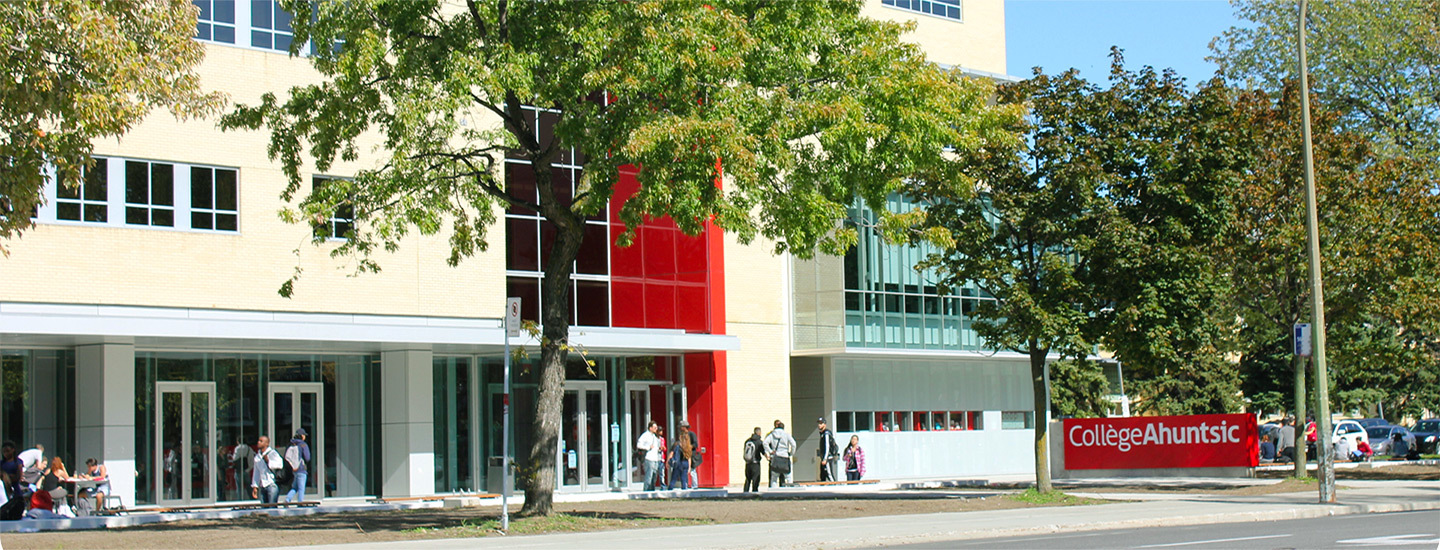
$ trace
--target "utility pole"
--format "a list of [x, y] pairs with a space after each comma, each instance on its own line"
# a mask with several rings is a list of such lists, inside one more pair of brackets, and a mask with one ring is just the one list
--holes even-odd
[[1333, 456], [1326, 357], [1324, 305], [1316, 194], [1311, 133], [1308, 82], [1308, 68], [1306, 58], [1306, 26], [1307, 0], [1299, 0], [1298, 35], [1300, 96], [1302, 115], [1304, 165], [1307, 217], [1307, 234], [1311, 291], [1313, 334], [1313, 359], [1316, 373], [1317, 417], [1317, 442], [1319, 489], [1319, 503], [1335, 503]]

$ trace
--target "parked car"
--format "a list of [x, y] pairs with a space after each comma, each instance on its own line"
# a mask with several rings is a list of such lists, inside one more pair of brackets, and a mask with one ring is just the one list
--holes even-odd
[[1332, 437], [1332, 446], [1338, 443], [1343, 439], [1349, 440], [1347, 444], [1349, 449], [1355, 449], [1358, 445], [1358, 441], [1373, 441], [1373, 439], [1368, 437], [1366, 429], [1359, 423], [1353, 420], [1341, 420], [1334, 425]]
[[1393, 435], [1398, 433], [1411, 449], [1415, 448], [1416, 440], [1415, 436], [1406, 428], [1402, 426], [1380, 426], [1368, 428], [1366, 431], [1372, 448], [1377, 456], [1391, 454], [1391, 445]]
[[1387, 426], [1391, 423], [1383, 418], [1366, 418], [1354, 420], [1367, 429], [1372, 427]]
[[1437, 443], [1440, 443], [1440, 419], [1426, 419], [1418, 422], [1411, 430], [1412, 435], [1416, 438], [1417, 443], [1420, 453], [1433, 454], [1437, 453]]

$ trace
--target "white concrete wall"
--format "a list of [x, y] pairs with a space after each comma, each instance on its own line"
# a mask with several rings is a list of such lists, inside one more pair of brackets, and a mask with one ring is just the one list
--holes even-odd
[[434, 474], [433, 409], [433, 352], [428, 349], [383, 351], [381, 370], [381, 441], [376, 451], [382, 453], [381, 467], [383, 471], [382, 492], [385, 497], [420, 496], [435, 494]]
[[135, 506], [135, 474], [137, 450], [135, 446], [135, 352], [132, 344], [96, 344], [76, 346], [76, 451], [73, 464], [68, 465], [72, 473], [83, 471], [86, 458], [96, 458], [108, 468], [112, 495], [119, 496], [124, 506]]
[[[988, 475], [1034, 473], [1033, 430], [1000, 430], [998, 413], [994, 423], [983, 430], [970, 431], [920, 432], [875, 432], [837, 433], [837, 441], [843, 450], [852, 435], [858, 435], [866, 456], [866, 479], [969, 477]], [[813, 462], [813, 450], [804, 459]]]

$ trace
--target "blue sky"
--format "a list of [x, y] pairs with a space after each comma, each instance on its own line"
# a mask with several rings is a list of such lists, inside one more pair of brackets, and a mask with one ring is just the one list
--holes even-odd
[[1023, 78], [1029, 77], [1033, 66], [1042, 66], [1047, 74], [1056, 74], [1073, 67], [1079, 69], [1082, 76], [1093, 82], [1103, 81], [1108, 76], [1110, 47], [1115, 44], [1123, 48], [1127, 67], [1137, 69], [1144, 65], [1174, 69], [1192, 84], [1213, 76], [1216, 67], [1205, 60], [1211, 39], [1236, 23], [1229, 3], [1223, 0], [1005, 0], [1008, 74]]

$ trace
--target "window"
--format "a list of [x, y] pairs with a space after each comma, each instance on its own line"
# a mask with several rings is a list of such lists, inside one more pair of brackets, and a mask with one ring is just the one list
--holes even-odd
[[1001, 419], [1001, 430], [1009, 430], [1034, 429], [1034, 415], [1033, 411], [1003, 411]]
[[215, 168], [194, 166], [191, 170], [191, 225], [192, 229], [224, 231], [238, 231], [238, 200], [237, 171], [232, 169]]
[[128, 160], [125, 163], [126, 216], [125, 223], [132, 225], [145, 225], [174, 227], [174, 165], [164, 163]]
[[192, 0], [200, 10], [195, 38], [230, 44], [234, 44], [236, 32], [235, 25], [236, 20], [235, 7], [235, 0]]
[[292, 14], [280, 7], [275, 0], [251, 0], [251, 43], [252, 47], [288, 52], [290, 48], [293, 38], [291, 22], [293, 18]]
[[[354, 214], [354, 205], [348, 202], [336, 206], [323, 225], [314, 225], [314, 234], [317, 238], [338, 239], [348, 239], [353, 228]], [[338, 179], [329, 177], [317, 176], [312, 179], [312, 188], [319, 191], [327, 182]]]
[[106, 223], [108, 218], [108, 159], [96, 157], [93, 166], [84, 168], [81, 183], [75, 187], [60, 185], [56, 191], [56, 219], [97, 223]]
[[963, 20], [961, 12], [960, 0], [882, 0], [882, 4], [891, 7], [933, 15], [959, 21]]

